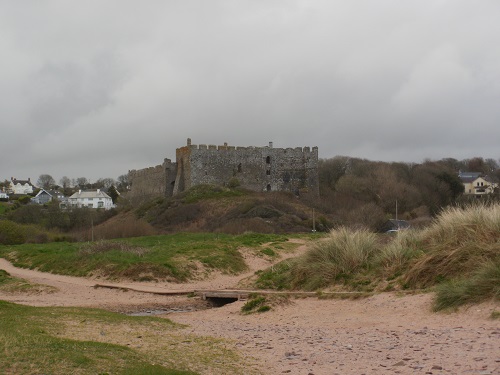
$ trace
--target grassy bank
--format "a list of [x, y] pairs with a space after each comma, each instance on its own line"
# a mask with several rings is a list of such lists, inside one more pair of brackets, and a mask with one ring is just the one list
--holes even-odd
[[361, 291], [408, 290], [419, 290], [437, 287], [435, 310], [455, 307], [468, 303], [476, 303], [491, 299], [500, 300], [500, 204], [487, 206], [481, 205], [470, 206], [464, 209], [450, 208], [441, 213], [429, 228], [419, 231], [409, 231], [401, 232], [393, 238], [383, 235], [376, 236], [368, 231], [343, 228], [332, 231], [326, 239], [318, 242], [310, 251], [303, 256], [293, 260], [288, 260], [260, 273], [256, 286], [262, 288], [315, 290], [322, 289], [344, 289]]
[[286, 236], [257, 234], [230, 235], [209, 233], [181, 233], [171, 235], [151, 236], [123, 239], [119, 241], [100, 241], [92, 243], [68, 243], [26, 244], [0, 247], [0, 256], [9, 260], [17, 266], [27, 268], [36, 268], [41, 271], [78, 276], [97, 274], [112, 278], [126, 278], [143, 281], [158, 280], [184, 281], [195, 275], [200, 276], [200, 272], [216, 270], [231, 274], [236, 274], [246, 270], [246, 265], [241, 254], [238, 250], [243, 247], [256, 249], [265, 244], [268, 251], [279, 252], [287, 240]]
[[148, 374], [187, 375], [209, 370], [213, 373], [229, 373], [242, 374], [247, 373], [242, 360], [223, 340], [200, 337], [184, 334], [179, 326], [166, 319], [147, 317], [130, 317], [94, 309], [68, 308], [38, 308], [18, 305], [0, 301], [0, 373], [5, 374]]

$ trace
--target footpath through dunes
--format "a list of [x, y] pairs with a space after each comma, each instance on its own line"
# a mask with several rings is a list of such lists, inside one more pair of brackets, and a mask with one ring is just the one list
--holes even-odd
[[[187, 324], [180, 330], [187, 335], [222, 338], [224, 347], [236, 350], [249, 365], [248, 371], [230, 372], [226, 374], [306, 374], [321, 375], [344, 374], [457, 374], [500, 375], [500, 319], [491, 319], [492, 313], [500, 310], [499, 304], [490, 302], [463, 308], [453, 313], [431, 313], [432, 293], [401, 296], [395, 293], [383, 293], [366, 298], [353, 300], [305, 298], [292, 299], [266, 313], [245, 315], [240, 312], [245, 301], [240, 301], [217, 308], [162, 315], [177, 323]], [[302, 241], [294, 252], [287, 252], [271, 261], [245, 249], [241, 250], [249, 269], [244, 273], [236, 276], [213, 273], [206, 279], [182, 284], [141, 282], [126, 282], [112, 283], [117, 289], [93, 287], [102, 279], [70, 277], [17, 268], [0, 258], [0, 267], [16, 277], [57, 288], [54, 293], [28, 294], [10, 294], [0, 291], [0, 299], [33, 306], [72, 306], [95, 307], [116, 311], [129, 312], [194, 303], [194, 299], [183, 296], [170, 296], [133, 291], [126, 288], [154, 291], [182, 291], [198, 289], [224, 289], [244, 285], [244, 280], [253, 276], [256, 270], [267, 268], [273, 263], [305, 252], [307, 243]], [[127, 333], [110, 331], [103, 335], [91, 336], [94, 341], [119, 340]], [[81, 332], [72, 339], [90, 340], [90, 332], [79, 326]], [[200, 374], [212, 374], [214, 369], [206, 368]], [[159, 332], [155, 340], [161, 340], [163, 335]]]
[[[139, 282], [121, 281], [113, 282], [100, 278], [88, 278], [67, 276], [16, 267], [4, 259], [0, 257], [0, 268], [8, 272], [11, 276], [24, 279], [31, 283], [51, 286], [56, 289], [50, 293], [31, 293], [13, 294], [0, 291], [0, 299], [11, 302], [35, 306], [70, 306], [95, 307], [119, 311], [145, 310], [165, 306], [181, 304], [196, 304], [195, 300], [190, 297], [188, 301], [185, 294], [198, 290], [236, 289], [246, 285], [245, 281], [253, 277], [256, 271], [264, 269], [275, 263], [304, 253], [307, 249], [307, 241], [300, 239], [292, 239], [288, 241], [298, 245], [294, 248], [281, 253], [278, 257], [270, 258], [256, 255], [255, 249], [243, 248], [239, 250], [249, 268], [244, 273], [237, 275], [223, 274], [215, 270], [203, 279], [183, 283], [161, 282]], [[99, 285], [108, 287], [95, 287]]]

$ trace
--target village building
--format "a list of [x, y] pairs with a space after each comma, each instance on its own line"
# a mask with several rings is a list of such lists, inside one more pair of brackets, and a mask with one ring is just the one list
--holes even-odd
[[13, 177], [11, 177], [10, 185], [9, 188], [9, 192], [12, 194], [22, 195], [33, 194], [35, 186], [31, 183], [30, 177], [26, 180], [19, 180]]
[[[115, 207], [111, 197], [100, 189], [95, 190], [97, 191], [84, 191], [80, 190], [69, 197], [67, 203], [70, 206], [67, 208], [82, 208], [103, 209], [107, 210]], [[65, 206], [61, 208], [66, 208], [66, 204], [63, 205]]]
[[469, 195], [473, 195], [479, 197], [486, 195], [493, 194], [498, 187], [498, 183], [489, 176], [484, 176], [478, 172], [463, 172], [459, 171], [459, 177], [462, 182], [464, 186], [464, 194]]

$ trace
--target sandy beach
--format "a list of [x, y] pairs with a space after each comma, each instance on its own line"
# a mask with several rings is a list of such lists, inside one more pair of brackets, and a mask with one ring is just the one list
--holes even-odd
[[[187, 326], [184, 330], [191, 334], [223, 338], [251, 364], [252, 369], [263, 374], [312, 374], [316, 375], [347, 374], [500, 374], [500, 321], [490, 319], [491, 313], [500, 307], [491, 302], [464, 308], [454, 313], [435, 313], [431, 311], [432, 294], [401, 295], [394, 293], [384, 293], [356, 300], [306, 298], [294, 299], [265, 313], [245, 315], [240, 310], [245, 301], [238, 301], [221, 307], [160, 315]], [[0, 299], [33, 306], [74, 306], [97, 307], [120, 312], [148, 311], [173, 307], [187, 307], [204, 303], [185, 296], [166, 296], [144, 292], [126, 291], [125, 287], [158, 292], [213, 288], [230, 288], [236, 286], [240, 280], [251, 276], [255, 271], [268, 265], [264, 260], [246, 256], [250, 271], [240, 276], [216, 275], [207, 280], [183, 284], [155, 283], [113, 283], [125, 289], [95, 288], [96, 279], [71, 277], [44, 273], [14, 267], [7, 261], [0, 259], [0, 267], [12, 275], [36, 283], [55, 287], [55, 292], [34, 294], [10, 294], [0, 291]]]

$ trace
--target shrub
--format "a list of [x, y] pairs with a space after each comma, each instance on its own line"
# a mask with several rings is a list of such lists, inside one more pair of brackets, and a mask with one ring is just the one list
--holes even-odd
[[10, 245], [21, 244], [25, 242], [26, 238], [24, 231], [22, 226], [18, 224], [8, 220], [0, 220], [0, 244], [6, 245]]

